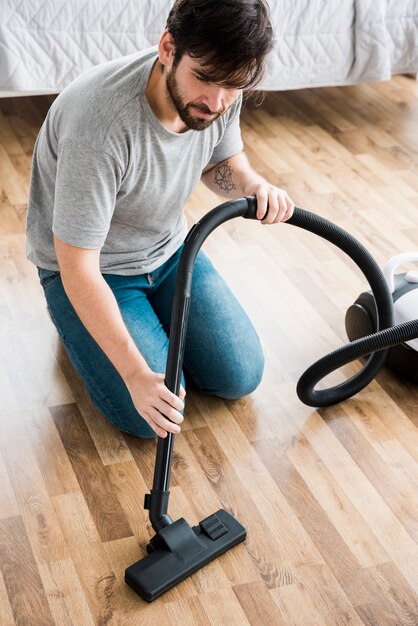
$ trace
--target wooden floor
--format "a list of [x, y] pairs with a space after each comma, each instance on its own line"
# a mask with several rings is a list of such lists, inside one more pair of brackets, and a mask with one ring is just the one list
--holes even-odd
[[[248, 539], [148, 606], [124, 582], [124, 569], [142, 557], [152, 530], [141, 503], [152, 482], [155, 442], [122, 435], [95, 410], [62, 350], [47, 311], [34, 267], [24, 258], [24, 225], [33, 144], [52, 98], [47, 96], [0, 101], [0, 624], [115, 625], [362, 625], [418, 625], [418, 390], [385, 371], [356, 398], [319, 412], [300, 404], [294, 388], [299, 377], [315, 359], [345, 342], [344, 314], [366, 284], [352, 262], [328, 244], [289, 225], [266, 226], [238, 219], [221, 226], [203, 246], [248, 312], [260, 336], [266, 355], [265, 375], [257, 392], [237, 402], [188, 393], [185, 424], [176, 441], [169, 512], [194, 524], [223, 506], [248, 528]], [[418, 83], [411, 78], [399, 77], [384, 83], [271, 94], [259, 111], [249, 106], [243, 114], [243, 134], [250, 161], [273, 182], [285, 187], [298, 205], [325, 216], [351, 232], [369, 248], [381, 265], [398, 252], [418, 249]], [[221, 201], [200, 186], [186, 206], [190, 225]], [[332, 384], [359, 369], [357, 363], [330, 377]]]

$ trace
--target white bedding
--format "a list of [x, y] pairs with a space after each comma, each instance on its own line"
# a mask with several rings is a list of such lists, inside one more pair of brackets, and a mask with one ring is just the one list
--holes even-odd
[[[261, 87], [270, 90], [279, 90], [318, 86], [342, 85], [365, 81], [387, 80], [393, 73], [416, 73], [418, 69], [418, 0], [269, 0], [277, 43], [269, 57], [265, 79]], [[157, 43], [173, 0], [0, 0], [0, 95], [39, 93], [57, 93], [83, 71], [93, 65], [146, 48]]]
[[392, 74], [403, 73], [416, 73], [418, 69], [418, 0], [271, 0], [270, 4], [277, 43], [268, 60], [268, 68], [263, 87], [270, 90], [280, 90], [319, 86], [342, 85], [368, 81], [389, 80]]
[[169, 0], [0, 0], [0, 90], [14, 92], [57, 93], [86, 69], [102, 62], [148, 48], [157, 43], [164, 28], [168, 13], [173, 2]]

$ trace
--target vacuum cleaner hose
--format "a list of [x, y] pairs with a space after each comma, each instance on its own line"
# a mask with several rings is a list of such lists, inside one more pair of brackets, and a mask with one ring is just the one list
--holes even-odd
[[[416, 319], [375, 333], [354, 341], [336, 350], [322, 358], [309, 367], [300, 378], [297, 385], [297, 393], [301, 401], [310, 406], [327, 406], [341, 401], [350, 397], [365, 387], [372, 378], [364, 376], [366, 369], [373, 357], [371, 357], [367, 365], [354, 377], [342, 384], [330, 389], [318, 391], [314, 389], [317, 383], [327, 375], [348, 363], [372, 353], [382, 351], [386, 354], [387, 349], [418, 337], [418, 319]], [[375, 376], [382, 366], [378, 366]]]
[[[296, 207], [293, 216], [285, 223], [297, 226], [316, 234], [337, 246], [349, 256], [363, 273], [369, 283], [375, 299], [378, 324], [378, 332], [350, 343], [336, 350], [317, 361], [304, 372], [297, 384], [297, 394], [301, 401], [310, 406], [328, 406], [342, 401], [356, 394], [369, 384], [384, 364], [390, 347], [418, 337], [418, 319], [393, 327], [394, 321], [392, 296], [382, 271], [374, 259], [364, 246], [346, 231], [329, 221], [317, 215]], [[314, 387], [326, 376], [348, 363], [366, 355], [370, 356], [365, 366], [350, 379], [337, 386], [317, 391]]]

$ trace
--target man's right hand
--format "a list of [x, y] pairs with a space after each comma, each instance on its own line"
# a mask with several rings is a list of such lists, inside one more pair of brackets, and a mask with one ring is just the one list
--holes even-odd
[[180, 397], [177, 396], [169, 390], [165, 384], [165, 379], [164, 374], [156, 373], [150, 369], [147, 371], [138, 371], [128, 377], [125, 377], [125, 382], [130, 393], [134, 405], [138, 412], [156, 433], [160, 437], [165, 438], [168, 432], [176, 433], [180, 433], [180, 425], [183, 420], [183, 416], [179, 411], [184, 409], [184, 398], [186, 393], [182, 385], [180, 388]]

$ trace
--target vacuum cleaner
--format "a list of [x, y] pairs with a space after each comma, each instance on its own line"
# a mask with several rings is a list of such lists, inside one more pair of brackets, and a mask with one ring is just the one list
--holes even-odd
[[[418, 251], [399, 254], [388, 261], [383, 270], [385, 278], [392, 296], [394, 307], [394, 320], [396, 325], [407, 321], [418, 315], [418, 270], [412, 270], [398, 274], [393, 273], [399, 266], [412, 262], [418, 262]], [[347, 335], [351, 341], [376, 332], [378, 327], [375, 303], [372, 291], [368, 291], [360, 294], [354, 304], [348, 309], [345, 320]], [[413, 383], [418, 384], [418, 338], [392, 347], [387, 357], [386, 366], [401, 377]]]
[[[361, 391], [376, 375], [384, 364], [392, 347], [410, 343], [418, 338], [416, 287], [412, 300], [412, 309], [396, 327], [392, 294], [384, 275], [366, 248], [347, 232], [322, 217], [296, 207], [293, 215], [286, 223], [300, 227], [319, 235], [337, 246], [351, 257], [364, 274], [371, 288], [371, 297], [353, 305], [348, 324], [351, 334], [357, 336], [352, 342], [334, 351], [313, 364], [300, 378], [297, 385], [297, 393], [301, 401], [312, 407], [328, 406], [344, 400]], [[150, 602], [197, 570], [246, 538], [246, 528], [224, 509], [220, 509], [192, 528], [184, 518], [173, 521], [168, 513], [170, 471], [175, 434], [169, 433], [165, 438], [158, 438], [152, 491], [145, 495], [144, 508], [149, 510], [150, 521], [155, 532], [147, 546], [147, 555], [125, 570], [125, 580], [141, 597]], [[199, 249], [209, 234], [222, 223], [237, 217], [256, 220], [257, 202], [255, 197], [245, 197], [223, 203], [211, 211], [192, 227], [185, 240], [176, 276], [165, 378], [165, 384], [174, 394], [179, 395], [181, 376], [190, 304], [193, 268]], [[316, 384], [333, 371], [350, 362], [365, 356], [369, 356], [363, 368], [347, 381], [329, 389], [315, 390]], [[404, 298], [406, 291], [405, 283], [416, 285], [410, 278], [396, 278], [395, 283], [405, 292], [397, 300]], [[366, 322], [360, 321], [359, 309], [365, 317]], [[363, 331], [371, 333], [362, 337]]]

